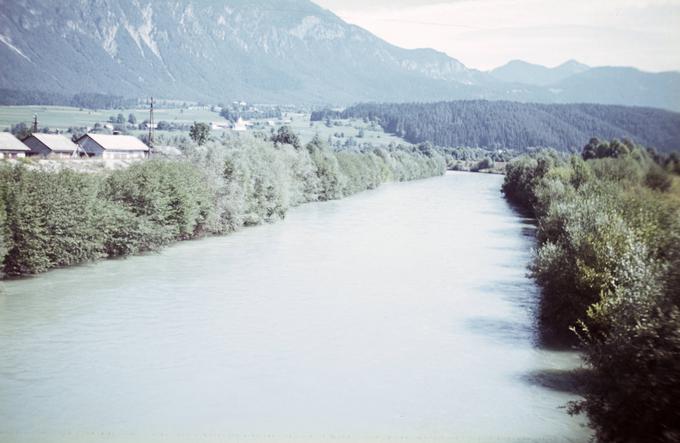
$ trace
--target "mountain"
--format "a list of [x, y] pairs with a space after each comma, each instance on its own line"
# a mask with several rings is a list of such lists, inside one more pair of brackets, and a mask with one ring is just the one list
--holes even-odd
[[596, 102], [610, 104], [631, 105], [629, 104], [645, 105], [674, 110], [680, 110], [680, 73], [674, 72], [650, 73], [627, 67], [601, 67], [593, 68], [572, 60], [553, 68], [517, 60], [488, 72], [494, 79], [510, 84], [514, 84], [518, 95], [528, 95], [535, 92], [531, 87], [542, 86], [549, 96], [539, 96], [535, 101], [544, 102], [571, 103], [576, 102]]
[[653, 103], [655, 107], [675, 110], [679, 110], [680, 104], [680, 73], [674, 72], [651, 73], [643, 72], [634, 68], [606, 67], [590, 69], [581, 73], [576, 74], [550, 86], [550, 90], [556, 102], [589, 102], [591, 97], [597, 96], [600, 103], [618, 104], [622, 105], [640, 103]]
[[312, 120], [323, 120], [327, 117], [336, 118], [366, 118], [381, 125], [385, 131], [399, 136], [412, 143], [430, 142], [440, 146], [456, 147], [507, 148], [522, 150], [528, 147], [549, 147], [572, 152], [579, 151], [593, 136], [605, 139], [624, 138], [661, 151], [680, 151], [680, 113], [650, 108], [589, 104], [544, 104], [473, 100], [455, 102], [380, 104], [371, 103], [352, 106], [341, 112], [331, 111], [320, 111], [312, 113]]
[[490, 71], [490, 75], [494, 78], [501, 81], [511, 83], [521, 83], [542, 86], [553, 84], [566, 79], [571, 76], [587, 71], [591, 68], [574, 60], [568, 61], [556, 67], [551, 68], [518, 60], [513, 60], [502, 66]]
[[209, 100], [240, 97], [260, 101], [350, 102], [359, 99], [406, 99], [418, 96], [427, 99], [439, 98], [442, 94], [463, 97], [482, 74], [443, 54], [429, 49], [405, 50], [384, 42], [363, 29], [347, 24], [331, 13], [306, 0], [147, 0], [61, 0], [56, 7], [51, 0], [24, 0], [3, 3], [0, 13], [0, 61], [12, 68], [0, 71], [0, 88], [39, 89], [72, 93], [92, 91], [130, 96], [156, 96]]
[[210, 103], [238, 99], [252, 102], [344, 105], [364, 101], [421, 101], [475, 99], [557, 102], [581, 101], [622, 103], [680, 109], [680, 102], [668, 100], [680, 86], [680, 74], [674, 73], [657, 81], [657, 74], [647, 74], [643, 89], [627, 90], [629, 84], [637, 82], [625, 76], [600, 92], [601, 77], [569, 81], [590, 71], [566, 77], [564, 73], [578, 71], [572, 62], [555, 69], [561, 73], [559, 87], [545, 86], [544, 74], [516, 75], [509, 84], [492, 74], [468, 68], [459, 61], [433, 49], [406, 50], [387, 43], [365, 30], [345, 22], [332, 13], [306, 0], [0, 0], [0, 90], [39, 91], [67, 96], [83, 92], [135, 97], [155, 96], [161, 98], [204, 101]]

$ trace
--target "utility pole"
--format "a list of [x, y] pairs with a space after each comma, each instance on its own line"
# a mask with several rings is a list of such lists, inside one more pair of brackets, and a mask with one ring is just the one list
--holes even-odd
[[152, 96], [150, 99], [150, 106], [149, 127], [148, 142], [151, 149], [153, 149], [154, 144], [155, 132], [154, 109], [154, 101]]

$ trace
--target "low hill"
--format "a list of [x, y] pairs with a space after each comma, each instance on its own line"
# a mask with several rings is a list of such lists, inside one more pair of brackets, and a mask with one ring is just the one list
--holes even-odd
[[550, 147], [567, 151], [579, 151], [593, 136], [607, 139], [626, 138], [637, 143], [663, 151], [680, 150], [680, 113], [651, 108], [587, 104], [544, 104], [473, 100], [432, 103], [382, 104], [359, 104], [341, 112], [331, 111], [319, 111], [312, 114], [312, 120], [323, 120], [327, 118], [362, 118], [379, 123], [386, 132], [402, 137], [412, 143], [430, 142], [442, 146], [465, 146], [492, 149], [507, 148], [520, 150], [531, 147]]

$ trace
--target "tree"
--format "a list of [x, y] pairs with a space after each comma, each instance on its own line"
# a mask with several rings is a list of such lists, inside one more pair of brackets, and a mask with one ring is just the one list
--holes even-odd
[[120, 124], [124, 124], [126, 120], [124, 115], [121, 113], [119, 113], [116, 118], [116, 123]]
[[18, 138], [23, 139], [31, 135], [32, 133], [32, 128], [28, 127], [25, 123], [22, 122], [14, 125], [11, 125], [10, 132]]
[[190, 138], [200, 146], [206, 143], [209, 137], [210, 133], [210, 127], [206, 123], [198, 122], [194, 122], [190, 129]]
[[276, 146], [281, 145], [291, 145], [297, 149], [301, 149], [302, 145], [300, 141], [298, 136], [287, 126], [283, 126], [278, 129], [276, 134], [272, 136], [271, 141], [273, 141]]
[[591, 138], [587, 145], [583, 148], [582, 153], [582, 159], [587, 160], [598, 158], [598, 152], [597, 154], [598, 147], [601, 143], [599, 139], [595, 138]]
[[136, 116], [132, 113], [130, 113], [128, 117], [128, 123], [132, 125], [133, 125], [137, 124], [137, 120]]
[[227, 120], [232, 122], [236, 122], [238, 119], [238, 115], [234, 113], [231, 112], [231, 110], [223, 106], [220, 112], [220, 116], [221, 116]]
[[609, 156], [615, 158], [629, 154], [630, 150], [627, 145], [615, 139], [610, 142]]

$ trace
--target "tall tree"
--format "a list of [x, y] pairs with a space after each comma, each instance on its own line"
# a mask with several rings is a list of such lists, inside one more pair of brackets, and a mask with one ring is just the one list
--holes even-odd
[[194, 122], [190, 129], [190, 135], [191, 139], [195, 141], [199, 145], [205, 144], [208, 140], [210, 133], [210, 128], [207, 123], [198, 122]]

